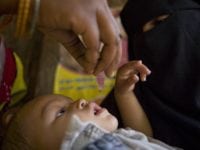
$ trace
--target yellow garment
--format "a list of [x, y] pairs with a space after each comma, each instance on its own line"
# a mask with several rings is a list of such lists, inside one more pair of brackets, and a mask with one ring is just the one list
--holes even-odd
[[11, 105], [15, 104], [16, 103], [23, 98], [27, 91], [27, 87], [24, 80], [24, 76], [23, 73], [24, 73], [24, 69], [21, 61], [19, 57], [15, 52], [14, 55], [16, 63], [17, 73], [16, 78], [13, 85], [11, 92]]
[[86, 99], [87, 100], [99, 100], [104, 98], [110, 91], [113, 87], [115, 82], [115, 79], [113, 78], [108, 78], [104, 77], [104, 86], [100, 88], [97, 82], [97, 78], [96, 77], [92, 75], [82, 74], [71, 70], [65, 67], [61, 64], [58, 64], [57, 69], [56, 67], [54, 86], [54, 93], [57, 94], [61, 94], [69, 97], [75, 100], [82, 98]]
[[[10, 106], [16, 104], [18, 102], [25, 96], [27, 88], [23, 77], [23, 66], [21, 61], [19, 57], [16, 53], [13, 53], [15, 58], [16, 63], [16, 67], [17, 71], [16, 77], [11, 90], [11, 99]], [[4, 105], [0, 105], [0, 110], [2, 109]]]

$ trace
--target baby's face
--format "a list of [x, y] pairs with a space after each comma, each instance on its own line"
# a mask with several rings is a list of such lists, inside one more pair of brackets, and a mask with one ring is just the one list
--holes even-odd
[[85, 122], [89, 121], [94, 123], [103, 128], [109, 131], [114, 131], [117, 127], [118, 123], [115, 117], [110, 114], [105, 108], [101, 108], [100, 106], [93, 102], [88, 102], [84, 100], [74, 101], [66, 97], [61, 96], [57, 95], [50, 95], [46, 96], [38, 97], [29, 103], [24, 107], [22, 109], [19, 113], [21, 120], [23, 123], [24, 129], [27, 133], [28, 136], [33, 137], [33, 142], [39, 143], [39, 145], [48, 145], [51, 149], [56, 149], [59, 147], [52, 147], [56, 145], [59, 146], [61, 143], [66, 131], [70, 121], [74, 115], [78, 116], [81, 121]]

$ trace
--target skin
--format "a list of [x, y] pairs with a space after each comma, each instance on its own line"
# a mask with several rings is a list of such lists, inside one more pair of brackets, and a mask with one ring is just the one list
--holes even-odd
[[150, 75], [151, 71], [141, 62], [143, 61], [130, 61], [130, 62], [124, 65], [118, 70], [116, 79], [115, 92], [115, 96], [116, 100], [124, 125], [126, 126], [144, 133], [149, 136], [152, 136], [152, 129], [148, 119], [139, 102], [133, 91], [137, 82], [140, 80], [143, 82], [145, 82], [148, 75]]
[[[106, 109], [102, 108], [94, 102], [88, 102], [85, 100], [72, 101], [71, 99], [63, 96], [57, 95], [48, 95], [44, 96], [38, 97], [29, 102], [19, 109], [16, 116], [11, 112], [8, 111], [8, 113], [4, 115], [4, 121], [5, 125], [13, 122], [13, 125], [18, 125], [17, 130], [23, 135], [30, 145], [34, 146], [34, 149], [40, 150], [46, 149], [51, 150], [59, 149], [63, 138], [66, 132], [66, 131], [70, 131], [70, 122], [74, 115], [78, 116], [79, 119], [84, 122], [92, 122], [109, 132], [115, 131], [117, 129], [118, 123], [117, 119], [109, 113]], [[118, 70], [116, 78], [115, 93], [117, 103], [125, 126], [130, 127], [134, 129], [142, 132], [150, 136], [152, 135], [152, 130], [146, 115], [133, 92], [135, 85], [139, 80], [146, 81], [147, 76], [151, 73], [149, 69], [140, 61], [131, 61], [124, 65]], [[12, 121], [13, 116], [14, 120]]]
[[[51, 36], [57, 40], [62, 43], [75, 59], [84, 69], [88, 73], [97, 75], [104, 70], [107, 76], [112, 76], [114, 71], [116, 70], [120, 61], [121, 55], [121, 51], [120, 32], [116, 22], [109, 8], [106, 0], [61, 0], [57, 1], [53, 0], [40, 0], [40, 9], [37, 26], [41, 31], [47, 35]], [[13, 13], [17, 13], [18, 4], [19, 0], [1, 0], [0, 5], [0, 14]], [[32, 4], [32, 8], [35, 6]], [[102, 46], [100, 51], [101, 44]]]
[[25, 135], [30, 141], [34, 145], [39, 147], [35, 148], [39, 150], [42, 149], [59, 149], [59, 147], [69, 126], [69, 123], [73, 116], [75, 115], [79, 117], [81, 121], [85, 122], [89, 121], [94, 123], [98, 125], [104, 129], [108, 131], [113, 131], [117, 129], [118, 123], [115, 117], [110, 114], [105, 108], [101, 108], [100, 106], [93, 102], [88, 102], [85, 100], [72, 101], [71, 99], [63, 96], [57, 95], [48, 95], [39, 97], [28, 103], [19, 111], [18, 116], [18, 122], [21, 122], [21, 126], [23, 127], [23, 131]]

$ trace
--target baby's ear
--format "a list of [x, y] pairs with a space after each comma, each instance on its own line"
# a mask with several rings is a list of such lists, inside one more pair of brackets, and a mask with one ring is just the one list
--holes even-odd
[[11, 108], [2, 114], [1, 119], [1, 125], [5, 128], [7, 128], [9, 124], [16, 114], [19, 109], [18, 107], [16, 108]]

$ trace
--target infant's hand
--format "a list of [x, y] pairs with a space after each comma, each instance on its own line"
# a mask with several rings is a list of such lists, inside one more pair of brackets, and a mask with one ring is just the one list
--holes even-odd
[[146, 81], [146, 77], [152, 72], [143, 64], [142, 65], [142, 61], [138, 60], [140, 61], [131, 61], [119, 68], [118, 73], [117, 71], [116, 81], [115, 90], [117, 90], [119, 92], [125, 92], [132, 91], [134, 89], [135, 85], [139, 80], [140, 79], [142, 81]]

